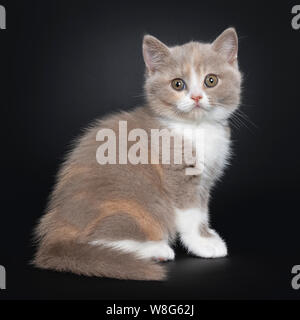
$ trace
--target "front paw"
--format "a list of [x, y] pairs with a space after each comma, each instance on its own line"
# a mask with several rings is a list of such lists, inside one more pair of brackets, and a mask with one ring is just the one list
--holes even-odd
[[228, 252], [226, 244], [222, 238], [214, 231], [210, 229], [211, 235], [208, 237], [198, 236], [192, 239], [189, 239], [188, 243], [186, 243], [188, 250], [195, 255], [200, 257], [207, 258], [214, 258], [223, 257], [227, 256]]
[[198, 246], [197, 255], [204, 258], [214, 258], [223, 257], [227, 256], [228, 252], [226, 244], [221, 238], [217, 238], [213, 237], [211, 238], [201, 238], [200, 242]]

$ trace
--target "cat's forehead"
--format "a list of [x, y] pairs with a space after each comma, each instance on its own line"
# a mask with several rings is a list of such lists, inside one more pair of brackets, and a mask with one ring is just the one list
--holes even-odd
[[198, 72], [205, 72], [213, 68], [215, 69], [219, 69], [223, 66], [225, 61], [212, 49], [210, 44], [203, 43], [197, 42], [190, 42], [183, 45], [171, 48], [171, 52], [174, 63], [175, 68], [180, 69], [184, 73], [189, 73], [192, 69]]

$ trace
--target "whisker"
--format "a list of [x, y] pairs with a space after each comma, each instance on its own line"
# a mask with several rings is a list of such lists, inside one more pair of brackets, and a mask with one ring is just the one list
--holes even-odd
[[241, 117], [247, 122], [257, 129], [258, 129], [258, 126], [250, 119], [248, 115], [244, 113], [241, 109], [237, 109], [236, 112]]
[[240, 126], [238, 125], [237, 124], [233, 118], [230, 118], [229, 120], [232, 126], [237, 129], [240, 129]]
[[[232, 113], [230, 118], [236, 125], [238, 122], [239, 126], [243, 126], [253, 133], [253, 132], [249, 126], [248, 127], [247, 123], [251, 125], [251, 126], [256, 129], [259, 127], [240, 109], [236, 109], [233, 114]], [[218, 103], [215, 103], [214, 106], [225, 108], [226, 107]]]
[[253, 133], [252, 129], [248, 126], [245, 120], [243, 120], [239, 114], [235, 113], [234, 114], [233, 112], [232, 117], [234, 117], [237, 122], [238, 120], [240, 124], [246, 128], [252, 133]]

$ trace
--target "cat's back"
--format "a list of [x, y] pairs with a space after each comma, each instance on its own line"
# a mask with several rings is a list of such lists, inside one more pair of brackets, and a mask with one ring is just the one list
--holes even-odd
[[[147, 132], [158, 125], [156, 121], [145, 107], [141, 107], [128, 112], [119, 112], [94, 122], [76, 142], [73, 148], [62, 165], [58, 175], [56, 185], [50, 199], [48, 211], [53, 211], [53, 208], [58, 208], [57, 212], [69, 221], [74, 220], [74, 212], [84, 212], [85, 220], [87, 215], [94, 217], [98, 212], [97, 208], [100, 204], [108, 199], [134, 199], [138, 198], [142, 199], [146, 199], [150, 188], [154, 191], [160, 192], [161, 174], [161, 170], [158, 166], [138, 165], [134, 165], [130, 163], [120, 163], [119, 150], [119, 133], [126, 142], [128, 149], [133, 142], [127, 142], [128, 134], [134, 129], [141, 129]], [[101, 164], [102, 160], [98, 153], [100, 149], [109, 139], [104, 135], [109, 135], [112, 143], [110, 147], [113, 154], [113, 159], [110, 158], [107, 163]], [[102, 152], [102, 156], [106, 157], [106, 152]], [[82, 223], [79, 218], [78, 225]], [[124, 131], [120, 133], [120, 129]]]
[[[136, 129], [141, 129], [148, 133], [149, 130], [158, 126], [158, 123], [146, 106], [142, 106], [130, 111], [120, 111], [104, 117], [93, 122], [76, 141], [72, 149], [67, 158], [70, 161], [92, 161], [96, 160], [96, 150], [104, 139], [103, 137], [109, 136], [111, 139], [115, 139], [117, 145], [121, 136], [124, 142], [125, 135], [127, 137], [131, 130]], [[94, 159], [91, 159], [92, 154]]]

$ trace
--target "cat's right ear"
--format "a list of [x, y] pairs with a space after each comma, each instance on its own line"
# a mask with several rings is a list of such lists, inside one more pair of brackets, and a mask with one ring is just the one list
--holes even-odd
[[169, 56], [170, 56], [170, 52], [169, 48], [156, 38], [150, 35], [145, 35], [143, 41], [143, 54], [144, 60], [148, 73], [151, 74], [153, 73], [161, 67]]

